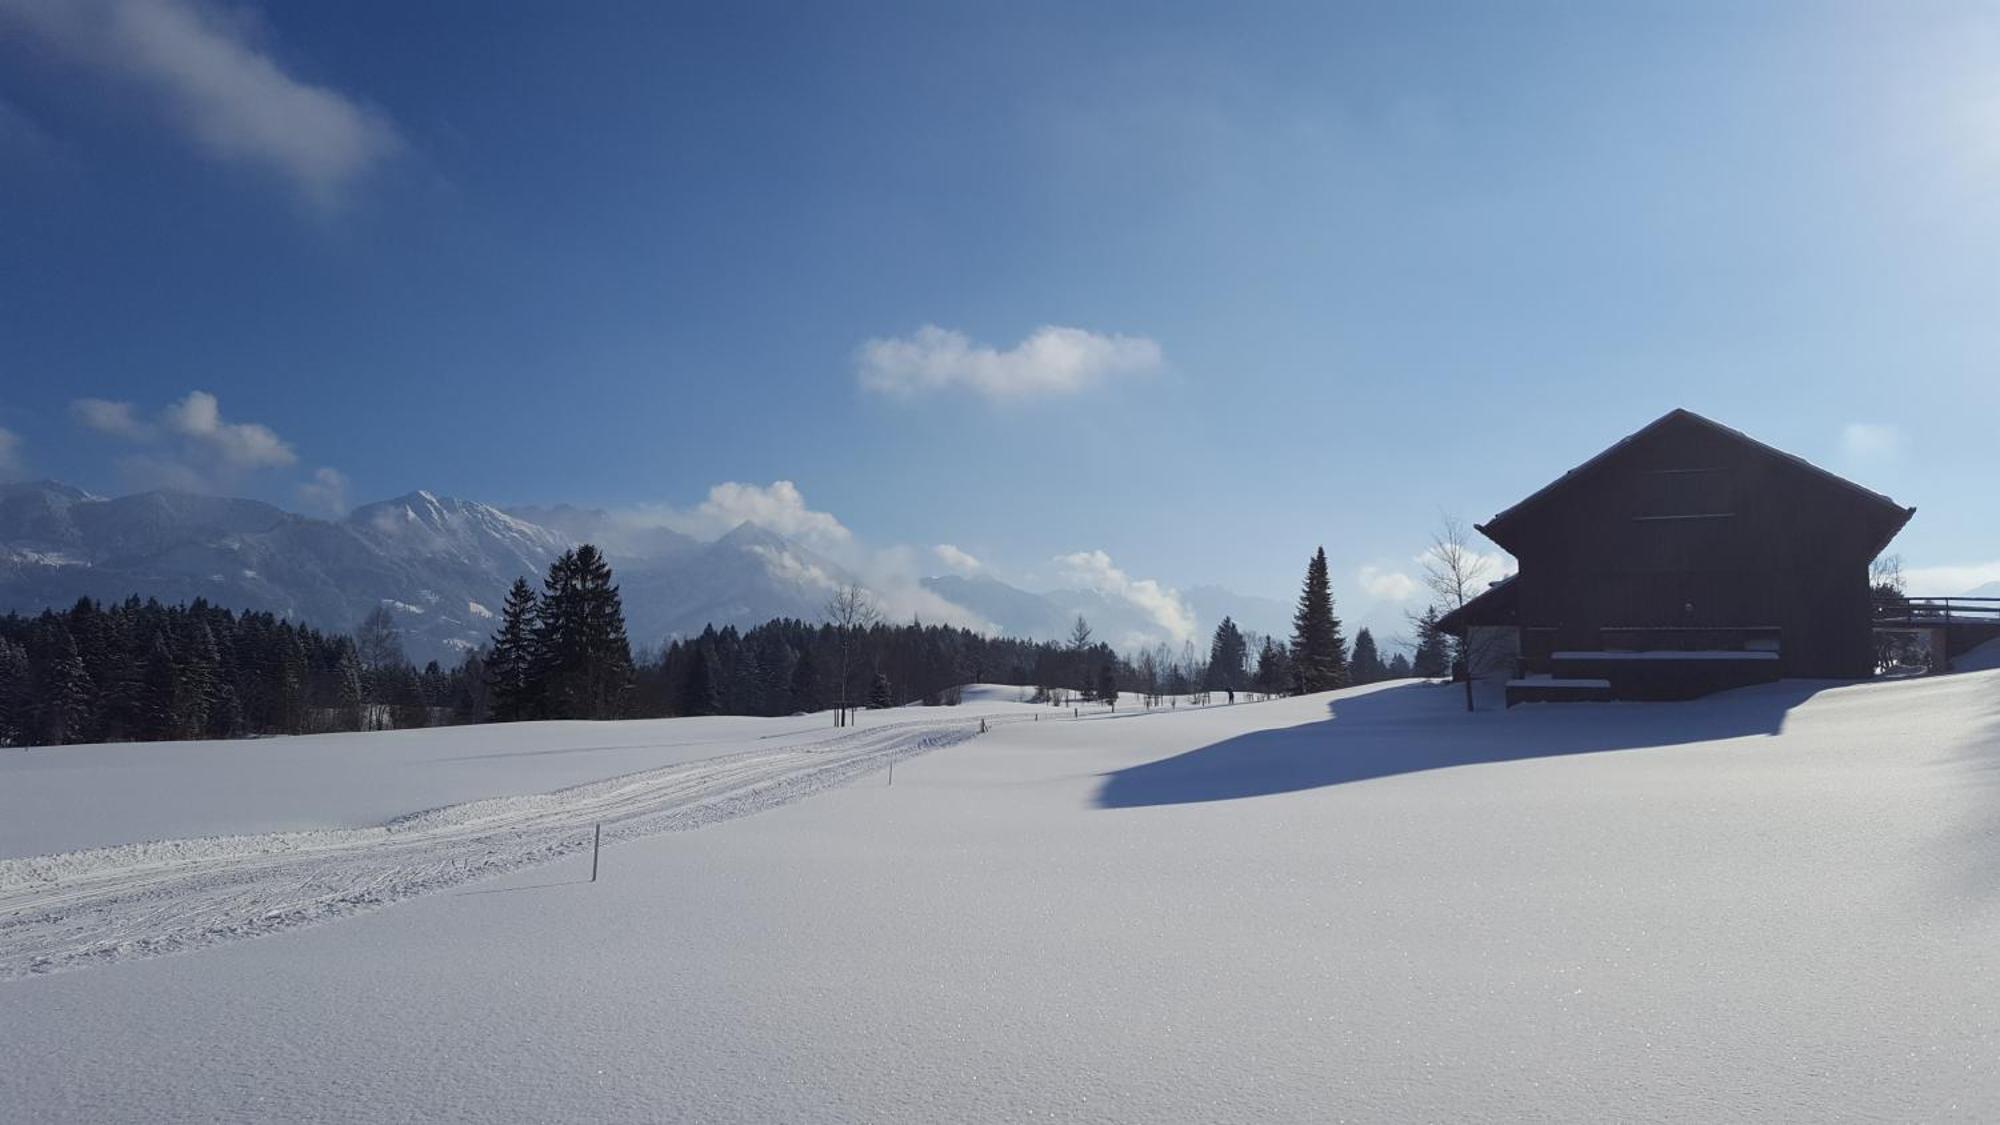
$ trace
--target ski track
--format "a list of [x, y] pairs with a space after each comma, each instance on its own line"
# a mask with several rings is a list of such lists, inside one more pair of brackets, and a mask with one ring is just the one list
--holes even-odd
[[606, 843], [701, 827], [789, 804], [905, 758], [966, 741], [980, 733], [979, 718], [880, 725], [797, 746], [754, 750], [601, 780], [545, 794], [487, 799], [416, 813], [371, 827], [150, 842], [0, 862], [0, 980], [188, 950], [322, 922], [588, 851], [594, 825], [601, 824]]

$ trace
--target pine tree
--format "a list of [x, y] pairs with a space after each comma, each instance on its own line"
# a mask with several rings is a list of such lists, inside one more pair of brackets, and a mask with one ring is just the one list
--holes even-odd
[[1387, 677], [1393, 679], [1409, 678], [1413, 675], [1411, 661], [1403, 654], [1399, 652], [1393, 655], [1388, 663], [1386, 673]]
[[714, 645], [714, 632], [711, 626], [694, 645], [690, 657], [685, 681], [679, 694], [678, 714], [690, 716], [714, 715], [721, 712], [720, 671]]
[[565, 553], [552, 564], [546, 579], [535, 636], [535, 659], [530, 680], [541, 696], [548, 718], [615, 718], [632, 681], [632, 661], [618, 589], [611, 581], [611, 571], [597, 547], [587, 544]]
[[1115, 660], [1107, 660], [1100, 668], [1097, 685], [1097, 694], [1099, 700], [1114, 708], [1120, 696]]
[[1439, 628], [1440, 614], [1435, 606], [1429, 606], [1416, 623], [1418, 642], [1412, 661], [1412, 674], [1421, 678], [1441, 678], [1451, 675], [1449, 637]]
[[1245, 666], [1248, 658], [1247, 643], [1239, 628], [1230, 617], [1226, 616], [1217, 627], [1212, 640], [1210, 654], [1203, 686], [1209, 690], [1220, 690], [1232, 693], [1243, 688], [1247, 677]]
[[30, 671], [27, 653], [21, 646], [0, 636], [0, 745], [21, 745], [29, 741], [26, 709], [30, 684]]
[[169, 740], [177, 737], [177, 701], [182, 693], [177, 666], [164, 634], [157, 634], [146, 660], [140, 696], [139, 727], [134, 733], [147, 740]]
[[1386, 677], [1386, 668], [1383, 664], [1375, 641], [1370, 630], [1363, 626], [1356, 634], [1349, 662], [1349, 674], [1351, 682], [1357, 685], [1379, 681]]
[[1322, 546], [1311, 560], [1295, 617], [1291, 656], [1295, 688], [1303, 694], [1344, 687], [1347, 682], [1345, 655], [1339, 620], [1335, 617], [1326, 555]]
[[874, 709], [885, 709], [893, 706], [893, 698], [891, 682], [885, 673], [878, 672], [874, 677], [871, 686], [869, 698], [869, 706]]
[[531, 680], [537, 665], [534, 648], [539, 622], [539, 597], [524, 578], [517, 578], [510, 589], [503, 607], [500, 626], [491, 639], [491, 651], [485, 669], [492, 718], [496, 721], [507, 722], [533, 718], [537, 714], [534, 686]]
[[1257, 690], [1268, 695], [1275, 695], [1290, 690], [1292, 678], [1289, 656], [1272, 638], [1266, 636], [1263, 648], [1260, 653], [1254, 680]]
[[821, 673], [810, 646], [800, 653], [792, 673], [790, 685], [790, 706], [793, 711], [811, 713], [823, 709], [825, 705]]
[[337, 729], [351, 731], [364, 729], [365, 709], [362, 667], [355, 647], [343, 638], [339, 648], [334, 670], [334, 695], [337, 714]]
[[93, 687], [72, 636], [59, 620], [48, 618], [52, 622], [44, 646], [45, 672], [35, 694], [39, 710], [39, 734], [45, 745], [60, 745], [80, 741], [92, 724]]

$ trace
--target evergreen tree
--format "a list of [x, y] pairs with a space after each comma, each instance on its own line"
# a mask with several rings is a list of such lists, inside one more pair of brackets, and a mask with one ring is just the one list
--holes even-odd
[[1239, 628], [1230, 617], [1225, 616], [1213, 635], [1205, 679], [1203, 686], [1209, 690], [1232, 692], [1244, 689], [1248, 678], [1245, 666], [1248, 658], [1247, 643]]
[[821, 671], [809, 646], [801, 652], [794, 667], [790, 685], [790, 706], [793, 712], [817, 712], [826, 706]]
[[1386, 673], [1387, 677], [1393, 679], [1409, 678], [1413, 675], [1411, 661], [1403, 654], [1399, 652], [1393, 655], [1388, 663]]
[[40, 738], [45, 745], [60, 745], [81, 741], [92, 724], [93, 686], [71, 634], [60, 620], [48, 616], [48, 627], [44, 631], [44, 672], [34, 692]]
[[1268, 695], [1280, 694], [1291, 689], [1293, 679], [1288, 652], [1267, 636], [1263, 648], [1260, 653], [1254, 683], [1257, 690]]
[[1120, 696], [1119, 684], [1115, 661], [1107, 660], [1101, 667], [1098, 675], [1097, 690], [1098, 699], [1114, 708]]
[[1356, 634], [1349, 662], [1349, 672], [1351, 683], [1359, 685], [1378, 681], [1386, 678], [1386, 668], [1382, 661], [1375, 641], [1370, 630], [1363, 626]]
[[534, 645], [539, 623], [539, 598], [527, 581], [516, 577], [503, 606], [500, 626], [491, 639], [491, 652], [484, 666], [492, 716], [496, 721], [509, 722], [535, 717], [537, 708], [532, 679], [537, 666]]
[[535, 660], [530, 680], [540, 695], [548, 717], [601, 719], [616, 717], [633, 680], [630, 646], [626, 633], [618, 587], [611, 583], [611, 570], [596, 546], [586, 544], [565, 553], [552, 564], [546, 579], [535, 636]]
[[1429, 606], [1416, 623], [1418, 636], [1417, 645], [1412, 661], [1412, 675], [1422, 678], [1441, 678], [1451, 675], [1450, 638], [1439, 627], [1440, 614], [1435, 606]]
[[144, 668], [138, 729], [134, 733], [142, 738], [150, 740], [168, 740], [179, 737], [177, 727], [177, 702], [182, 693], [175, 661], [164, 634], [156, 634]]
[[715, 633], [711, 625], [692, 645], [685, 678], [680, 692], [676, 710], [680, 715], [695, 716], [721, 714], [720, 668], [715, 649]]
[[869, 696], [869, 706], [874, 709], [885, 709], [893, 706], [893, 699], [891, 682], [885, 673], [877, 672], [873, 679]]
[[355, 647], [342, 638], [334, 669], [334, 692], [337, 717], [336, 730], [358, 731], [364, 728], [365, 709], [362, 667]]
[[30, 671], [27, 653], [21, 646], [0, 636], [0, 745], [19, 745], [30, 741], [28, 717], [26, 712], [30, 682]]
[[1295, 617], [1291, 656], [1294, 685], [1300, 693], [1311, 693], [1339, 688], [1347, 684], [1345, 655], [1339, 620], [1335, 617], [1326, 555], [1322, 546], [1311, 560]]

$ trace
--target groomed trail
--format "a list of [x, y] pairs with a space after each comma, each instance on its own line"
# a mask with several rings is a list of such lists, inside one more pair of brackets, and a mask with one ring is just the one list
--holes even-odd
[[589, 851], [593, 827], [601, 824], [605, 843], [700, 827], [793, 803], [903, 759], [966, 741], [981, 732], [976, 718], [879, 725], [787, 747], [743, 752], [596, 781], [550, 793], [476, 801], [422, 812], [370, 827], [162, 841], [0, 861], [0, 980], [191, 949], [321, 922]]

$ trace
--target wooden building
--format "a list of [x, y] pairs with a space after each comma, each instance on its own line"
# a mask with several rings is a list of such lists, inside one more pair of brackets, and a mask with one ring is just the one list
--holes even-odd
[[1863, 677], [1872, 673], [1870, 564], [1915, 511], [1691, 411], [1675, 410], [1607, 449], [1477, 528], [1518, 560], [1518, 573], [1444, 618], [1447, 632], [1473, 638], [1474, 662], [1511, 664], [1510, 700], [1575, 697], [1680, 698], [1775, 677]]

